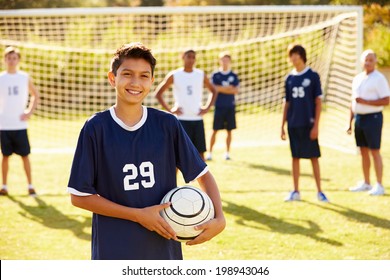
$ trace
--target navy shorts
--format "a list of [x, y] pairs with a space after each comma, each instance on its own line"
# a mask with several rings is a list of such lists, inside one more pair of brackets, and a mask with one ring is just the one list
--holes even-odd
[[289, 139], [290, 143], [290, 147], [293, 158], [307, 158], [305, 159], [314, 158], [319, 158], [321, 155], [318, 140], [319, 139], [313, 140], [310, 139], [310, 132], [313, 127], [294, 127], [292, 128], [288, 128]]
[[224, 129], [228, 130], [232, 130], [236, 128], [235, 107], [215, 107], [214, 116], [213, 126], [213, 130], [220, 130]]
[[362, 115], [359, 114], [355, 115], [355, 137], [356, 143], [358, 147], [367, 147], [370, 149], [380, 149], [381, 143], [381, 138], [383, 123], [383, 116], [382, 112], [377, 113]]
[[180, 120], [180, 122], [190, 139], [200, 154], [206, 151], [206, 144], [205, 137], [204, 124], [203, 120], [195, 121], [190, 121]]
[[13, 153], [17, 154], [21, 156], [26, 156], [30, 154], [30, 146], [26, 128], [23, 130], [4, 130], [0, 131], [1, 146], [2, 154], [5, 156], [9, 156], [13, 154]]

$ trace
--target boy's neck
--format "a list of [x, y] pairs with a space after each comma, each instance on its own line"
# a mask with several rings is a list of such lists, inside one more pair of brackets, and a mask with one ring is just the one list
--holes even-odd
[[15, 67], [8, 67], [7, 69], [7, 73], [14, 74], [17, 72], [17, 68]]
[[303, 71], [306, 67], [306, 64], [299, 64], [295, 66], [295, 70], [299, 73]]
[[114, 106], [115, 113], [118, 118], [124, 123], [128, 126], [131, 127], [135, 126], [142, 118], [143, 114], [143, 109], [142, 105], [140, 105], [124, 106], [117, 102]]

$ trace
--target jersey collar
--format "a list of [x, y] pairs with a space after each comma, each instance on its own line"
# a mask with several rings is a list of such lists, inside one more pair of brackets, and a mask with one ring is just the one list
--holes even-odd
[[135, 125], [131, 127], [127, 125], [121, 120], [116, 116], [114, 106], [113, 106], [109, 109], [111, 116], [116, 123], [124, 129], [130, 131], [135, 131], [141, 127], [142, 127], [145, 122], [146, 122], [147, 116], [147, 107], [143, 106], [142, 105], [143, 110], [143, 114], [141, 120]]
[[308, 66], [300, 72], [296, 72], [298, 71], [295, 69], [293, 69], [291, 73], [296, 76], [299, 76], [304, 74], [311, 68]]

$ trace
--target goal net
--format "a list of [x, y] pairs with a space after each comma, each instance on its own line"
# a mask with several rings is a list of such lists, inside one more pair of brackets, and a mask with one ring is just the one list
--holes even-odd
[[[349, 116], [350, 90], [353, 76], [359, 71], [358, 57], [362, 50], [362, 7], [351, 6], [222, 6], [216, 7], [82, 8], [58, 9], [16, 10], [0, 11], [0, 44], [3, 49], [11, 44], [21, 50], [22, 57], [20, 68], [31, 75], [41, 95], [41, 101], [28, 127], [33, 149], [45, 151], [73, 151], [80, 129], [88, 117], [95, 112], [106, 109], [115, 103], [115, 91], [107, 82], [110, 60], [115, 50], [123, 44], [136, 41], [142, 42], [152, 49], [157, 61], [154, 89], [169, 71], [182, 66], [180, 52], [190, 47], [197, 51], [196, 67], [210, 74], [218, 68], [218, 54], [222, 51], [229, 51], [232, 57], [232, 68], [240, 77], [240, 91], [236, 98], [237, 104], [237, 129], [234, 133], [233, 145], [271, 145], [280, 144], [280, 130], [285, 77], [292, 68], [287, 59], [287, 46], [292, 43], [300, 43], [307, 49], [308, 65], [320, 74], [324, 96], [324, 107], [321, 121], [320, 144], [351, 151], [355, 149], [352, 137], [345, 134]], [[206, 132], [209, 136], [212, 128], [212, 111], [205, 116]], [[161, 108], [151, 93], [145, 101], [145, 105]], [[172, 103], [172, 92], [165, 92], [166, 99]], [[222, 134], [216, 144], [223, 145]], [[3, 58], [0, 65], [4, 69]]]

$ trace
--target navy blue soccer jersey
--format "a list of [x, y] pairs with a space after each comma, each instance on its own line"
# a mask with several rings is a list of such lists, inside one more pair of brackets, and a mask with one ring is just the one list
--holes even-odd
[[[97, 194], [111, 201], [128, 207], [141, 208], [159, 204], [164, 195], [170, 190], [176, 186], [176, 168], [180, 169], [186, 182], [192, 181], [207, 171], [207, 166], [201, 158], [175, 116], [152, 108], [143, 107], [143, 115], [141, 121], [133, 127], [129, 127], [116, 117], [114, 107], [96, 114], [87, 121], [81, 131], [78, 142], [72, 166], [68, 187], [68, 191], [75, 195], [83, 196]], [[94, 214], [92, 224], [92, 259], [183, 259], [180, 242], [165, 239], [155, 232], [150, 231], [139, 224], [131, 221]]]
[[316, 98], [322, 96], [322, 92], [320, 78], [318, 74], [308, 67], [298, 74], [294, 69], [287, 77], [285, 81], [285, 97], [287, 102], [289, 102], [289, 106], [287, 114], [288, 127], [302, 127], [314, 125], [315, 111], [315, 102]]
[[[227, 86], [231, 85], [233, 86], [237, 86], [239, 85], [239, 81], [238, 77], [234, 72], [230, 71], [226, 72], [222, 71], [217, 71], [212, 74], [211, 79], [212, 84], [219, 86]], [[234, 107], [235, 105], [235, 95], [231, 94], [227, 94], [219, 92], [215, 103], [215, 106], [220, 107]]]

